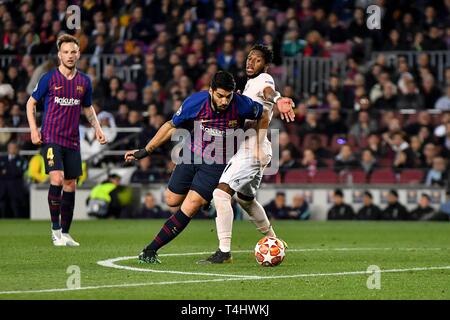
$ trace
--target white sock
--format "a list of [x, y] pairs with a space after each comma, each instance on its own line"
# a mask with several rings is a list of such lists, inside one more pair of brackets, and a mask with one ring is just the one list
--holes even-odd
[[245, 210], [250, 217], [250, 219], [256, 227], [258, 231], [262, 233], [267, 236], [276, 237], [276, 235], [268, 218], [264, 209], [260, 203], [254, 199], [251, 201], [246, 201], [241, 199], [237, 197], [239, 203], [243, 210]]
[[216, 223], [218, 239], [219, 239], [219, 249], [223, 252], [231, 252], [231, 245], [232, 229], [234, 216], [232, 207], [231, 202], [231, 195], [224, 191], [219, 189], [215, 189], [213, 193], [214, 203], [216, 208], [217, 214]]

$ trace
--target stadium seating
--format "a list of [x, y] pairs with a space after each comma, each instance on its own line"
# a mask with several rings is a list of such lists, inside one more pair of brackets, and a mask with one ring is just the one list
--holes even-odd
[[284, 178], [284, 183], [306, 183], [309, 181], [308, 172], [307, 170], [301, 169], [294, 169], [296, 170], [291, 170], [285, 173]]
[[400, 174], [400, 178], [399, 182], [401, 183], [408, 184], [418, 184], [422, 182], [424, 177], [424, 171], [420, 169], [403, 169]]
[[370, 178], [370, 183], [377, 184], [375, 183], [382, 184], [392, 184], [396, 183], [396, 178], [394, 173], [391, 168], [384, 168], [380, 169], [375, 169]]

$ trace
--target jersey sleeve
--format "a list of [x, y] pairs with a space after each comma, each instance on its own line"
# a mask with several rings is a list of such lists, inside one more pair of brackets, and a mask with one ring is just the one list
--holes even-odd
[[264, 108], [263, 105], [255, 101], [248, 97], [241, 95], [237, 95], [238, 99], [237, 103], [239, 104], [238, 106], [238, 110], [239, 116], [245, 119], [250, 119], [254, 120], [256, 119], [260, 119], [263, 113]]
[[82, 106], [86, 108], [91, 106], [92, 104], [92, 84], [90, 78], [87, 78], [86, 90], [84, 94], [82, 102]]
[[42, 75], [32, 92], [31, 96], [37, 101], [38, 101], [48, 93], [49, 87], [49, 82], [51, 74], [50, 72], [43, 75]]
[[262, 73], [258, 78], [258, 82], [259, 87], [263, 90], [267, 87], [269, 87], [273, 89], [275, 92], [275, 83], [273, 78], [270, 74], [266, 73]]
[[203, 102], [205, 102], [204, 95], [200, 95], [200, 93], [198, 93], [190, 96], [184, 100], [177, 112], [172, 116], [172, 121], [176, 128], [180, 126], [184, 123], [195, 118], [200, 110]]

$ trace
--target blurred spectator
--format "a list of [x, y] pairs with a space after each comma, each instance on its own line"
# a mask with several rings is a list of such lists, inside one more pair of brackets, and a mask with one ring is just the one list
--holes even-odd
[[333, 153], [328, 149], [324, 146], [322, 144], [322, 140], [319, 135], [313, 135], [310, 140], [310, 144], [304, 147], [311, 149], [314, 153], [316, 155], [317, 159], [329, 159], [333, 157]]
[[280, 172], [285, 172], [291, 169], [299, 168], [299, 164], [296, 159], [292, 156], [292, 154], [291, 150], [287, 149], [281, 151], [281, 154], [279, 162], [279, 166]]
[[151, 192], [147, 192], [144, 199], [144, 202], [136, 218], [143, 219], [149, 219], [147, 218], [156, 219], [166, 219], [170, 217], [171, 216], [170, 212], [163, 210], [160, 206], [156, 204], [154, 196]]
[[328, 116], [325, 121], [325, 127], [327, 128], [326, 133], [328, 135], [329, 141], [330, 143], [332, 137], [337, 134], [345, 134], [348, 132], [348, 128], [346, 125], [344, 120], [343, 120], [339, 110], [333, 109], [329, 111]]
[[296, 29], [287, 30], [285, 34], [284, 39], [282, 46], [282, 53], [284, 56], [291, 57], [295, 56], [299, 53], [303, 53], [304, 50], [306, 46], [306, 41], [304, 40], [299, 39], [299, 31]]
[[446, 161], [443, 157], [437, 157], [433, 159], [433, 163], [432, 168], [428, 170], [425, 177], [425, 181], [424, 182], [426, 186], [438, 186], [443, 187], [448, 185], [449, 183], [448, 177], [448, 173]]
[[309, 220], [310, 216], [309, 206], [307, 202], [304, 197], [300, 194], [297, 194], [293, 196], [292, 205], [289, 211], [289, 216], [291, 219], [304, 220]]
[[410, 79], [405, 81], [405, 92], [398, 97], [397, 104], [397, 109], [412, 109], [419, 110], [425, 107], [424, 103], [424, 99], [417, 88], [414, 80]]
[[327, 219], [330, 220], [351, 220], [355, 218], [355, 215], [354, 210], [350, 205], [345, 203], [344, 200], [344, 196], [342, 190], [338, 189], [334, 190], [333, 199], [334, 204], [329, 210], [327, 214]]
[[393, 164], [395, 168], [409, 168], [413, 167], [415, 162], [414, 159], [414, 154], [408, 143], [405, 140], [405, 134], [400, 131], [396, 131], [391, 136], [387, 133], [383, 134], [384, 140], [388, 143], [392, 150], [395, 154]]
[[434, 78], [431, 74], [429, 74], [422, 79], [422, 83], [421, 85], [420, 92], [423, 96], [424, 98], [424, 105], [426, 109], [433, 109], [436, 103], [441, 96], [441, 90], [436, 86]]
[[151, 162], [151, 158], [150, 157], [146, 157], [138, 161], [138, 167], [133, 173], [131, 176], [130, 181], [132, 183], [137, 183], [146, 184], [158, 182], [161, 182], [161, 176], [160, 171], [153, 168], [152, 167]]
[[430, 206], [430, 196], [427, 194], [423, 193], [420, 198], [417, 208], [413, 209], [410, 214], [411, 216], [411, 220], [430, 220], [435, 214], [435, 210], [434, 208]]
[[396, 86], [391, 82], [387, 82], [389, 83], [385, 83], [382, 87], [382, 96], [375, 101], [374, 106], [375, 109], [379, 110], [383, 109], [384, 110], [395, 110], [397, 107], [397, 99], [398, 99]]
[[289, 155], [293, 158], [298, 159], [300, 156], [300, 152], [296, 146], [290, 141], [289, 134], [286, 132], [280, 132], [279, 137], [279, 141], [280, 157], [281, 159], [282, 153], [285, 150], [289, 150], [291, 154]]
[[28, 211], [26, 198], [28, 197], [28, 192], [25, 187], [24, 176], [28, 164], [25, 158], [19, 155], [19, 145], [15, 142], [9, 142], [7, 148], [7, 155], [1, 158], [0, 159], [0, 216], [8, 218], [28, 218]]
[[406, 47], [402, 42], [400, 39], [400, 34], [398, 30], [396, 29], [392, 29], [389, 33], [389, 39], [387, 39], [383, 47], [384, 52], [385, 51], [402, 51], [406, 49]]
[[431, 25], [429, 30], [424, 40], [423, 45], [423, 49], [425, 50], [434, 51], [443, 50], [447, 50], [447, 46], [446, 44], [441, 37], [441, 34], [442, 30], [436, 25]]
[[302, 54], [306, 57], [329, 57], [330, 55], [322, 39], [321, 35], [318, 31], [314, 30], [310, 32], [309, 32], [306, 38], [307, 43]]
[[432, 119], [431, 121], [431, 116], [428, 112], [423, 110], [424, 111], [419, 111], [417, 114], [417, 120], [404, 127], [404, 132], [411, 136], [414, 135], [418, 135], [422, 127], [426, 127], [429, 131], [433, 131]]
[[336, 156], [334, 165], [334, 169], [338, 174], [342, 174], [344, 171], [348, 171], [354, 169], [356, 169], [359, 165], [359, 163], [357, 159], [353, 153], [352, 148], [347, 144], [345, 144], [341, 146], [340, 153]]
[[366, 177], [366, 181], [369, 181], [372, 173], [377, 166], [377, 161], [372, 152], [370, 149], [364, 149], [361, 154], [360, 166], [361, 168], [364, 172]]
[[439, 210], [436, 214], [432, 219], [432, 220], [449, 221], [450, 219], [450, 190], [447, 189], [446, 193], [445, 202], [440, 205]]
[[86, 202], [88, 207], [87, 211], [89, 216], [100, 218], [112, 218], [110, 217], [118, 218], [120, 217], [123, 209], [130, 205], [131, 199], [131, 190], [128, 188], [121, 185], [121, 177], [116, 174], [109, 174], [108, 179], [97, 185], [92, 189]]
[[[9, 132], [0, 132], [0, 151], [1, 151], [5, 150], [7, 145], [11, 139], [12, 138], [12, 134]], [[0, 129], [8, 128], [7, 127], [6, 122], [4, 116], [1, 116], [0, 114]]]
[[371, 133], [367, 138], [367, 148], [371, 151], [375, 158], [379, 158], [383, 157], [386, 153], [386, 151], [381, 142], [380, 136], [374, 133]]
[[327, 167], [327, 165], [321, 160], [316, 158], [316, 156], [314, 152], [310, 149], [304, 149], [302, 159], [300, 163], [300, 167], [306, 169], [309, 177], [314, 177], [316, 174], [318, 169], [321, 168]]
[[29, 162], [28, 167], [28, 173], [27, 171], [28, 176], [32, 183], [42, 183], [47, 182], [48, 178], [49, 178], [48, 174], [46, 174], [45, 170], [45, 166], [44, 159], [40, 152], [40, 148], [37, 153], [33, 155]]
[[360, 144], [363, 139], [367, 137], [370, 133], [376, 131], [377, 129], [377, 125], [375, 121], [376, 120], [370, 119], [369, 114], [367, 111], [360, 111], [358, 115], [358, 122], [354, 124], [351, 128], [349, 133], [353, 135], [356, 139], [359, 144]]
[[378, 206], [373, 204], [373, 196], [371, 192], [367, 191], [364, 192], [363, 201], [363, 205], [358, 211], [356, 217], [359, 220], [379, 220], [381, 216], [381, 210]]
[[382, 211], [381, 218], [383, 220], [410, 220], [410, 214], [404, 205], [401, 204], [398, 200], [398, 194], [396, 190], [390, 190], [387, 197], [388, 204], [386, 208]]
[[421, 165], [422, 168], [431, 169], [433, 165], [434, 161], [434, 160], [438, 155], [436, 146], [432, 143], [426, 143], [423, 148], [422, 152]]
[[228, 71], [237, 62], [235, 61], [234, 48], [232, 41], [228, 41], [223, 44], [223, 46], [222, 50], [217, 56], [217, 62], [220, 68]]
[[305, 121], [301, 124], [299, 130], [299, 134], [300, 136], [304, 136], [305, 134], [316, 133], [324, 133], [324, 128], [323, 123], [320, 122], [318, 118], [318, 113], [313, 111], [310, 111], [306, 113]]
[[436, 102], [434, 106], [434, 108], [442, 111], [450, 111], [450, 84], [447, 84], [446, 89], [446, 95], [443, 96], [439, 98]]
[[264, 206], [264, 209], [269, 217], [275, 219], [288, 219], [290, 218], [289, 213], [290, 208], [286, 205], [286, 194], [283, 192], [277, 192], [274, 200], [271, 201], [271, 202]]

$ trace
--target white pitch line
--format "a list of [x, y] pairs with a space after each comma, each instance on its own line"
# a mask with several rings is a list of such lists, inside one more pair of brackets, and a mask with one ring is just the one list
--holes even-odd
[[[185, 272], [161, 270], [142, 269], [117, 265], [113, 262], [138, 258], [135, 256], [122, 257], [96, 262], [101, 266], [117, 268], [118, 269], [126, 269], [134, 271], [175, 273], [189, 275], [205, 275], [210, 276], [233, 277], [230, 278], [196, 280], [153, 282], [130, 284], [91, 286], [79, 288], [61, 288], [37, 290], [5, 291], [0, 291], [0, 295], [10, 294], [31, 293], [40, 293], [59, 292], [83, 290], [90, 290], [106, 288], [135, 287], [139, 286], [194, 283], [220, 282], [224, 281], [247, 280], [259, 280], [279, 278], [306, 277], [331, 276], [342, 276], [349, 275], [366, 274], [368, 271], [345, 272], [333, 273], [311, 274], [288, 275], [282, 276], [263, 276], [265, 277], [238, 275], [222, 274]], [[440, 250], [447, 250], [447, 248], [307, 248], [303, 249], [286, 249], [290, 252], [341, 251], [348, 251], [401, 250], [411, 251], [420, 250], [431, 251]], [[380, 272], [401, 272], [412, 271], [433, 270], [449, 269], [450, 267], [432, 267], [428, 268], [398, 269], [386, 270]], [[192, 253], [174, 253], [162, 254], [159, 256], [186, 256], [211, 254], [211, 252], [194, 252]], [[239, 253], [248, 253], [253, 250], [238, 250], [232, 252]]]
[[163, 273], [175, 274], [188, 275], [195, 275], [214, 276], [244, 278], [258, 278], [258, 276], [241, 275], [227, 274], [205, 273], [199, 272], [185, 272], [181, 271], [163, 270], [158, 270], [146, 268], [140, 268], [118, 265], [114, 262], [130, 260], [138, 258], [135, 256], [128, 256], [126, 257], [120, 257], [96, 262], [101, 266], [119, 269], [134, 271], [142, 272]]
[[[141, 272], [164, 273], [171, 274], [190, 275], [223, 277], [242, 278], [258, 278], [258, 276], [248, 275], [225, 274], [198, 272], [189, 272], [169, 270], [163, 270], [146, 268], [142, 268], [120, 265], [116, 264], [116, 262], [129, 260], [138, 258], [135, 256], [126, 256], [99, 261], [96, 263], [102, 266], [117, 269]], [[362, 251], [360, 250], [369, 251], [380, 250], [384, 251], [389, 250], [397, 250], [394, 248], [310, 248], [308, 249], [286, 249], [290, 252], [303, 252], [326, 251]], [[192, 252], [190, 253], [174, 253], [162, 254], [159, 256], [190, 256], [211, 254], [211, 252]], [[397, 248], [400, 250], [441, 250], [441, 248]], [[238, 250], [233, 253], [247, 253], [254, 252], [251, 250]]]
[[[123, 288], [158, 285], [185, 284], [232, 281], [257, 280], [292, 278], [317, 277], [358, 275], [371, 274], [374, 273], [366, 270], [365, 270], [363, 271], [352, 271], [346, 272], [324, 273], [289, 275], [279, 276], [266, 276], [256, 277], [238, 278], [206, 279], [194, 280], [174, 281], [152, 282], [140, 283], [124, 284], [110, 285], [92, 286], [77, 288], [60, 288], [36, 290], [12, 291], [6, 291], [0, 292], [0, 295], [15, 294], [40, 293], [62, 292], [69, 291], [73, 291], [90, 290], [110, 288]], [[444, 270], [450, 270], [450, 266], [437, 266], [435, 267], [419, 267], [400, 269], [392, 269], [380, 270], [380, 273], [395, 273], [417, 271]]]

